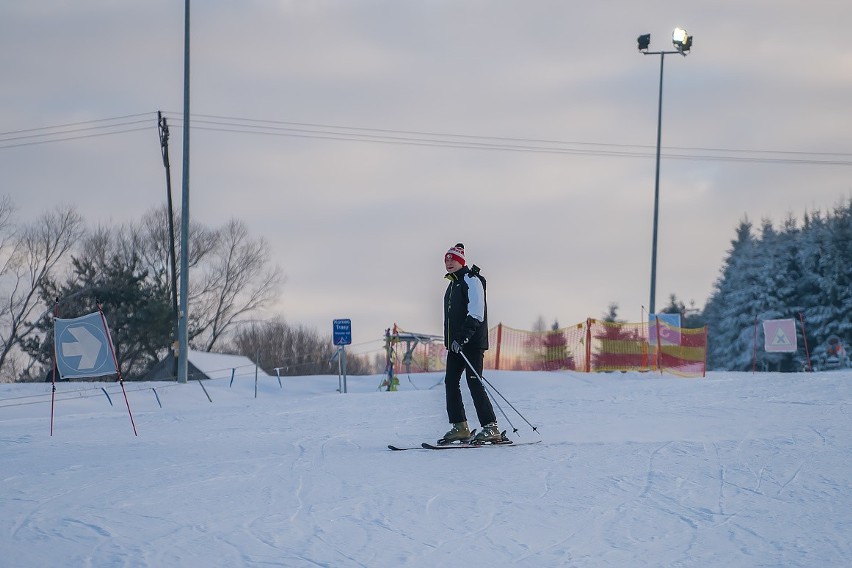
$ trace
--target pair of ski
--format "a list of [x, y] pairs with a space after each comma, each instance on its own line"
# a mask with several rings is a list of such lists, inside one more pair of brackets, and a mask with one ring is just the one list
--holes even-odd
[[476, 448], [495, 446], [514, 446], [534, 444], [542, 442], [540, 440], [525, 442], [514, 442], [506, 437], [505, 430], [502, 434], [500, 441], [484, 442], [473, 442], [475, 430], [471, 433], [471, 437], [464, 441], [454, 442], [446, 442], [440, 439], [437, 444], [433, 444], [424, 442], [419, 447], [400, 447], [392, 445], [388, 445], [389, 449], [395, 451], [401, 451], [419, 449], [438, 450], [453, 449]]

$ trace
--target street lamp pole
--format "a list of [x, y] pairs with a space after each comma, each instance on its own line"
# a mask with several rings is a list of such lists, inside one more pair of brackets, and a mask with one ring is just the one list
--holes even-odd
[[657, 253], [658, 243], [659, 192], [661, 146], [661, 133], [663, 86], [664, 64], [665, 55], [672, 54], [679, 54], [685, 57], [691, 48], [692, 36], [688, 36], [684, 30], [676, 28], [673, 34], [673, 43], [676, 49], [669, 51], [648, 51], [650, 40], [650, 33], [637, 37], [638, 49], [645, 55], [660, 55], [659, 91], [658, 102], [658, 113], [656, 147], [656, 158], [655, 181], [653, 220], [652, 247], [650, 284], [649, 314], [655, 314]]
[[180, 307], [178, 325], [178, 360], [177, 383], [187, 383], [188, 377], [188, 290], [189, 250], [189, 220], [190, 212], [189, 205], [190, 125], [190, 0], [185, 0], [184, 59], [184, 93], [183, 116], [183, 155], [182, 186], [180, 284]]
[[663, 76], [665, 55], [672, 52], [659, 51], [660, 59], [659, 90], [658, 105], [657, 137], [656, 138], [656, 161], [653, 218], [652, 247], [651, 265], [649, 309], [651, 314], [655, 314], [657, 253], [658, 247], [659, 192], [661, 148], [661, 131], [662, 109], [663, 85]]

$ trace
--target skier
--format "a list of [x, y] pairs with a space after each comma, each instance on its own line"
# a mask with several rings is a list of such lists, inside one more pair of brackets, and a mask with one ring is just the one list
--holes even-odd
[[[477, 376], [482, 376], [484, 353], [488, 348], [487, 306], [485, 291], [485, 281], [476, 265], [471, 268], [466, 267], [464, 245], [459, 243], [449, 249], [445, 255], [446, 278], [450, 281], [444, 296], [444, 341], [448, 350], [445, 379], [447, 414], [452, 427], [438, 443], [444, 444], [456, 441], [468, 441], [471, 435], [466, 419], [460, 385], [461, 375], [465, 372], [468, 387], [472, 397], [481, 429], [472, 440], [476, 443], [497, 442], [502, 439], [494, 411], [484, 386]], [[474, 368], [470, 368], [463, 357], [462, 352]]]
[[849, 366], [849, 362], [847, 358], [845, 349], [839, 337], [835, 335], [828, 337], [826, 351], [823, 363], [826, 369], [835, 369], [841, 367], [845, 367]]

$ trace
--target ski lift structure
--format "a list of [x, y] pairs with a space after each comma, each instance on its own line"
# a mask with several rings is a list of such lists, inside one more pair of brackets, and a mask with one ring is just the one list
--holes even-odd
[[430, 346], [437, 343], [443, 345], [443, 336], [412, 332], [401, 331], [395, 324], [392, 331], [389, 327], [385, 333], [386, 367], [386, 378], [382, 381], [380, 388], [384, 387], [388, 391], [397, 390], [399, 380], [395, 372], [397, 357], [395, 346], [404, 344], [404, 349], [401, 360], [407, 374], [411, 374], [411, 367], [415, 350], [420, 345]]

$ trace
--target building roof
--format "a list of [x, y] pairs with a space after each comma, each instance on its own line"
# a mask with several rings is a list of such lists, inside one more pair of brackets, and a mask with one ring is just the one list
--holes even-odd
[[[255, 364], [252, 360], [245, 356], [224, 354], [190, 350], [188, 357], [188, 376], [189, 380], [210, 379], [226, 379], [244, 377], [254, 377], [256, 372], [258, 377], [271, 377]], [[175, 366], [173, 355], [170, 353], [147, 373], [141, 380], [148, 381], [168, 381], [177, 380], [174, 370]]]

